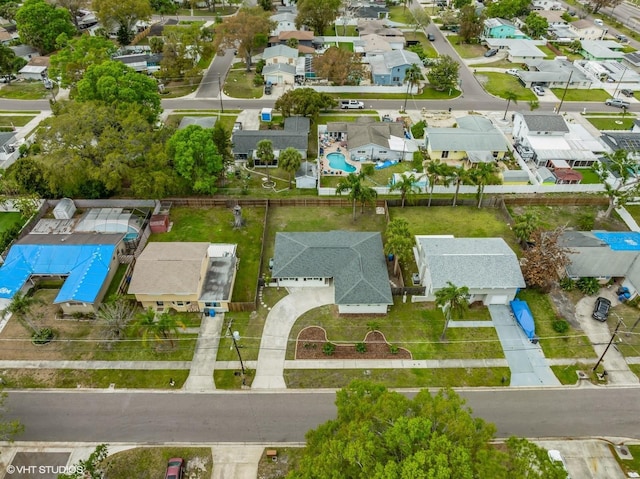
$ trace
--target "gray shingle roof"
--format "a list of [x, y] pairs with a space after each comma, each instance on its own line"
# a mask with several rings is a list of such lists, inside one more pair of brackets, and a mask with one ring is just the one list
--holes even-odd
[[568, 274], [573, 277], [605, 277], [609, 276], [624, 277], [632, 264], [639, 255], [638, 251], [615, 251], [604, 241], [598, 238], [591, 231], [565, 231], [559, 239], [559, 244], [571, 250], [568, 256], [570, 262], [566, 268]]
[[446, 287], [448, 280], [457, 286], [465, 286], [471, 289], [511, 288], [523, 288], [525, 284], [516, 255], [502, 238], [454, 238], [421, 237], [417, 238], [425, 254], [434, 290]]
[[273, 274], [273, 278], [310, 277], [333, 278], [336, 304], [394, 304], [391, 292], [381, 236], [379, 232], [364, 232], [332, 231], [330, 232], [295, 233], [276, 233]]
[[451, 151], [482, 152], [509, 151], [504, 137], [493, 125], [490, 120], [476, 115], [471, 115], [458, 119], [459, 128], [427, 128], [425, 136], [432, 151]]
[[299, 150], [306, 150], [308, 145], [308, 134], [304, 132], [293, 132], [281, 130], [241, 130], [235, 132], [232, 137], [234, 154], [248, 154], [256, 149], [257, 143], [263, 139], [271, 140], [274, 150], [283, 150], [288, 147], [293, 147]]
[[526, 124], [530, 132], [539, 131], [569, 132], [569, 129], [563, 117], [559, 114], [547, 113], [521, 113]]

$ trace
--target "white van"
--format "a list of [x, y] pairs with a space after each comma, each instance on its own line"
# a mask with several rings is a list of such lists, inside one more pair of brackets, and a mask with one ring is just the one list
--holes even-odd
[[600, 19], [595, 19], [594, 22], [594, 24], [598, 26], [603, 27], [604, 25], [603, 21]]

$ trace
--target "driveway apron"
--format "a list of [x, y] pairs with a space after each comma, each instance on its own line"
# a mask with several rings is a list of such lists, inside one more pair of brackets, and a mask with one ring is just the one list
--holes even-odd
[[283, 375], [286, 353], [290, 331], [298, 317], [307, 311], [325, 305], [334, 303], [334, 287], [324, 287], [322, 288], [289, 288], [289, 294], [275, 305], [269, 313], [266, 320], [260, 346], [256, 375], [252, 383], [252, 389], [285, 389], [286, 386]]
[[507, 362], [511, 371], [510, 386], [560, 386], [560, 383], [549, 367], [539, 344], [532, 344], [514, 319], [508, 306], [504, 305], [489, 305], [489, 311], [504, 352]]

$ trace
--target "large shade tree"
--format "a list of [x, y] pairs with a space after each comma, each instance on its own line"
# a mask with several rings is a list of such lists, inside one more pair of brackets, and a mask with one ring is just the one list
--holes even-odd
[[357, 54], [348, 50], [332, 46], [325, 51], [322, 55], [316, 55], [313, 59], [313, 65], [316, 75], [321, 78], [325, 78], [335, 85], [357, 85], [362, 79], [365, 73], [364, 66], [361, 61], [361, 57]]
[[216, 35], [214, 39], [214, 46], [216, 49], [237, 48], [239, 55], [245, 59], [246, 66], [246, 70], [250, 71], [252, 64], [252, 57], [256, 49], [267, 44], [269, 32], [275, 27], [275, 22], [270, 20], [270, 13], [265, 11], [260, 7], [242, 7], [235, 16], [226, 17], [221, 24], [216, 27]]
[[152, 12], [150, 0], [93, 0], [92, 5], [96, 12], [96, 15], [102, 25], [109, 30], [117, 30], [118, 38], [120, 44], [125, 45], [129, 44], [133, 38], [135, 33], [134, 29], [137, 22], [150, 19]]
[[217, 189], [216, 185], [219, 176], [223, 170], [223, 160], [214, 143], [211, 130], [203, 128], [198, 125], [191, 125], [176, 132], [167, 142], [168, 155], [172, 160], [175, 168], [179, 175], [186, 179], [191, 183], [194, 192], [202, 194], [213, 194]]
[[8, 83], [11, 83], [12, 75], [17, 73], [21, 68], [27, 64], [27, 61], [20, 57], [18, 57], [12, 49], [5, 45], [0, 45], [0, 76], [4, 77]]
[[26, 0], [17, 11], [15, 20], [19, 35], [22, 41], [36, 49], [43, 55], [52, 52], [56, 47], [56, 40], [60, 34], [64, 34], [70, 37], [74, 35], [75, 29], [70, 17], [69, 11], [64, 8], [59, 8], [43, 0]]
[[311, 88], [296, 88], [286, 92], [276, 100], [274, 107], [281, 112], [283, 117], [286, 118], [295, 115], [316, 118], [321, 111], [331, 109], [337, 105], [337, 101], [327, 93], [317, 91]]
[[134, 104], [140, 105], [147, 113], [149, 122], [154, 122], [162, 110], [156, 81], [152, 78], [138, 73], [134, 70], [120, 62], [109, 60], [96, 65], [91, 65], [77, 84], [77, 93], [76, 100], [81, 101], [96, 101], [103, 102], [108, 105], [123, 106]]
[[297, 5], [297, 9], [298, 13], [295, 20], [296, 28], [300, 28], [304, 25], [309, 27], [316, 35], [321, 36], [325, 34], [325, 30], [331, 25], [336, 18], [342, 5], [342, 0], [298, 0]]
[[87, 69], [92, 65], [100, 64], [110, 59], [115, 53], [117, 49], [114, 43], [107, 39], [100, 36], [82, 35], [68, 41], [65, 47], [59, 50], [56, 54], [51, 56], [49, 71], [51, 77], [59, 80], [62, 87], [74, 87], [81, 79]]
[[306, 447], [296, 468], [288, 474], [287, 479], [339, 478], [344, 479], [397, 479], [404, 478], [427, 479], [469, 479], [480, 478], [503, 479], [519, 478], [536, 479], [566, 479], [566, 474], [561, 465], [550, 461], [545, 450], [523, 439], [511, 438], [501, 447], [494, 446], [495, 426], [474, 416], [463, 400], [453, 390], [447, 389], [432, 395], [429, 390], [422, 390], [412, 399], [398, 392], [388, 391], [384, 386], [370, 382], [356, 381], [338, 392], [336, 397], [337, 417], [306, 433]]
[[436, 90], [441, 91], [448, 89], [453, 89], [457, 86], [460, 64], [451, 57], [447, 55], [443, 55], [438, 58], [436, 63], [431, 68], [427, 74], [427, 78], [429, 82]]

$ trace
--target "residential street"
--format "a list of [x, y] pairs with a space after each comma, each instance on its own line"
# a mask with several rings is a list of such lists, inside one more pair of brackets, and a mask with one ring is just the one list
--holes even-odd
[[[10, 392], [7, 403], [11, 416], [21, 419], [27, 429], [19, 440], [58, 442], [76, 441], [97, 442], [136, 442], [141, 443], [204, 442], [303, 442], [305, 432], [335, 415], [334, 392], [323, 390], [313, 391], [260, 393], [256, 392], [172, 393], [117, 391], [94, 392], [70, 390], [65, 392], [56, 391]], [[463, 390], [459, 393], [467, 399], [475, 414], [497, 425], [499, 438], [514, 435], [529, 437], [612, 437], [640, 439], [640, 413], [639, 388], [602, 388], [592, 386], [577, 388], [553, 389], [501, 389]]]

